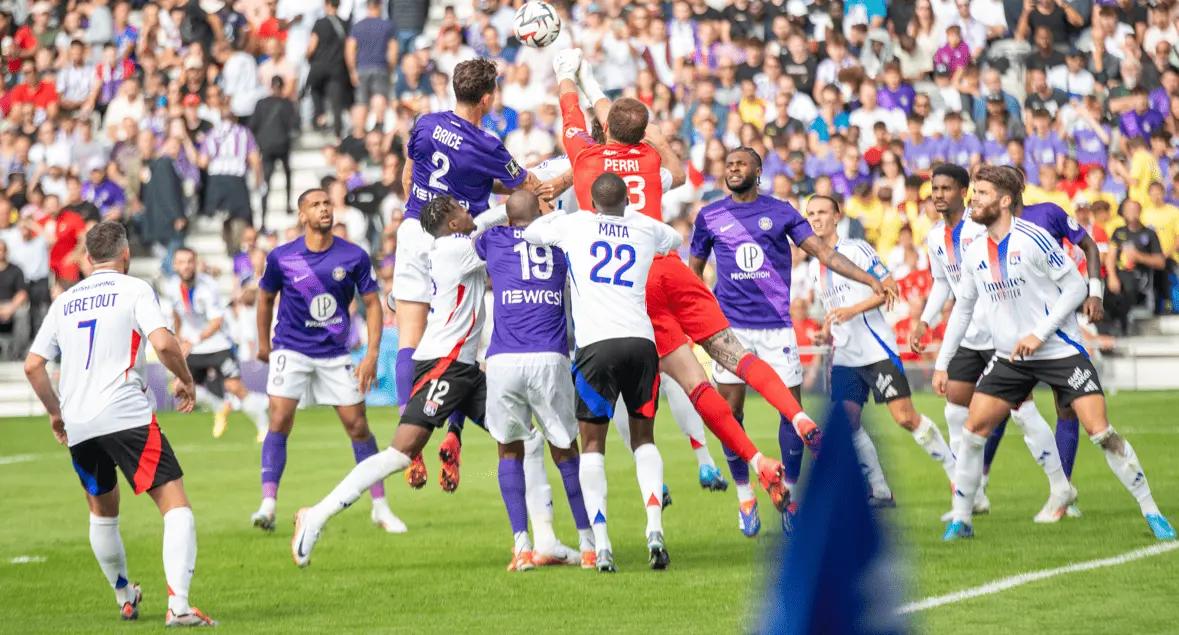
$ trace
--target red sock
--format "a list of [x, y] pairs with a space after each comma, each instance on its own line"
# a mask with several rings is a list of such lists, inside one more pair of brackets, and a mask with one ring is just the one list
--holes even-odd
[[751, 353], [747, 353], [738, 363], [735, 371], [736, 375], [760, 394], [777, 410], [789, 420], [793, 421], [796, 415], [803, 411], [801, 406], [773, 369], [765, 362]]
[[759, 451], [734, 417], [727, 403], [710, 383], [702, 382], [689, 393], [690, 400], [708, 427], [723, 444], [748, 463]]

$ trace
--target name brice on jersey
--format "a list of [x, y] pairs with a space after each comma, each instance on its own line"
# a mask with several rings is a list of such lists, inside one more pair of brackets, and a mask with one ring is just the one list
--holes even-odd
[[[443, 152], [435, 152], [430, 159], [436, 169], [430, 173], [429, 186], [433, 188], [444, 192], [450, 189], [438, 179], [450, 171], [450, 159]], [[441, 124], [437, 124], [434, 128], [431, 135], [432, 139], [459, 153], [465, 138], [460, 134], [446, 128]], [[412, 195], [421, 201], [427, 202], [435, 198], [440, 194], [421, 188], [416, 182], [411, 185]], [[513, 177], [517, 177], [521, 169], [516, 161], [512, 160], [505, 167], [509, 175]], [[454, 200], [465, 209], [470, 209], [470, 202], [464, 199], [455, 196]]]

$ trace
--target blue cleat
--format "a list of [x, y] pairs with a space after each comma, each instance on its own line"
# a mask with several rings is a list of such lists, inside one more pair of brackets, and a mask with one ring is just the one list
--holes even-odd
[[949, 542], [957, 540], [961, 538], [974, 538], [972, 526], [962, 521], [953, 520], [947, 526], [943, 536], [943, 541]]
[[791, 538], [793, 534], [795, 518], [798, 510], [798, 506], [796, 502], [791, 502], [781, 514], [781, 518], [783, 534], [787, 539]]
[[672, 500], [668, 486], [664, 483], [663, 487], [661, 507], [663, 510], [672, 505]]
[[728, 488], [728, 484], [717, 467], [713, 465], [701, 465], [699, 468], [699, 480], [700, 486], [704, 489], [712, 491], [726, 491]]
[[1145, 515], [1145, 519], [1154, 534], [1155, 538], [1161, 541], [1171, 541], [1176, 540], [1176, 534], [1175, 530], [1166, 518], [1160, 514]]
[[760, 531], [761, 527], [761, 523], [756, 499], [751, 500], [740, 503], [739, 508], [739, 527], [745, 536], [751, 538], [756, 537]]

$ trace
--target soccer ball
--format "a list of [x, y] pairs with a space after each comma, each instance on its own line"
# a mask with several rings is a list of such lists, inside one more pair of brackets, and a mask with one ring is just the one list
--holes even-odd
[[531, 0], [520, 7], [514, 15], [514, 31], [517, 38], [526, 46], [537, 48], [548, 46], [556, 40], [560, 33], [561, 27], [561, 20], [552, 6], [545, 2], [538, 0]]

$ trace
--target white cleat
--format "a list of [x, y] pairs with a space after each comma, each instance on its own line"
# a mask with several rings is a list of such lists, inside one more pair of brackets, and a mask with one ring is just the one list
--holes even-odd
[[581, 553], [562, 544], [558, 541], [552, 549], [547, 549], [543, 552], [538, 549], [533, 551], [533, 561], [536, 566], [575, 565], [580, 565], [582, 561]]
[[405, 523], [393, 513], [387, 504], [374, 503], [372, 509], [370, 517], [373, 524], [378, 526], [388, 533], [397, 534], [406, 533], [408, 529]]
[[267, 532], [273, 532], [275, 528], [275, 515], [272, 513], [267, 513], [260, 509], [251, 516], [251, 521], [253, 526]]
[[[976, 495], [972, 511], [973, 515], [987, 514], [990, 510], [990, 502], [984, 491], [980, 489]], [[941, 515], [940, 519], [942, 523], [947, 523], [953, 520], [953, 509]]]
[[1070, 504], [1066, 510], [1066, 516], [1069, 518], [1081, 518], [1083, 514], [1079, 508], [1075, 503]]
[[309, 566], [311, 553], [320, 535], [320, 529], [309, 527], [307, 519], [310, 508], [302, 508], [295, 515], [295, 527], [291, 542], [291, 550], [293, 559], [296, 565], [302, 568]]
[[1052, 493], [1042, 509], [1034, 518], [1034, 523], [1049, 524], [1058, 522], [1066, 515], [1068, 507], [1077, 499], [1077, 490], [1070, 485], [1068, 489], [1058, 493]]

